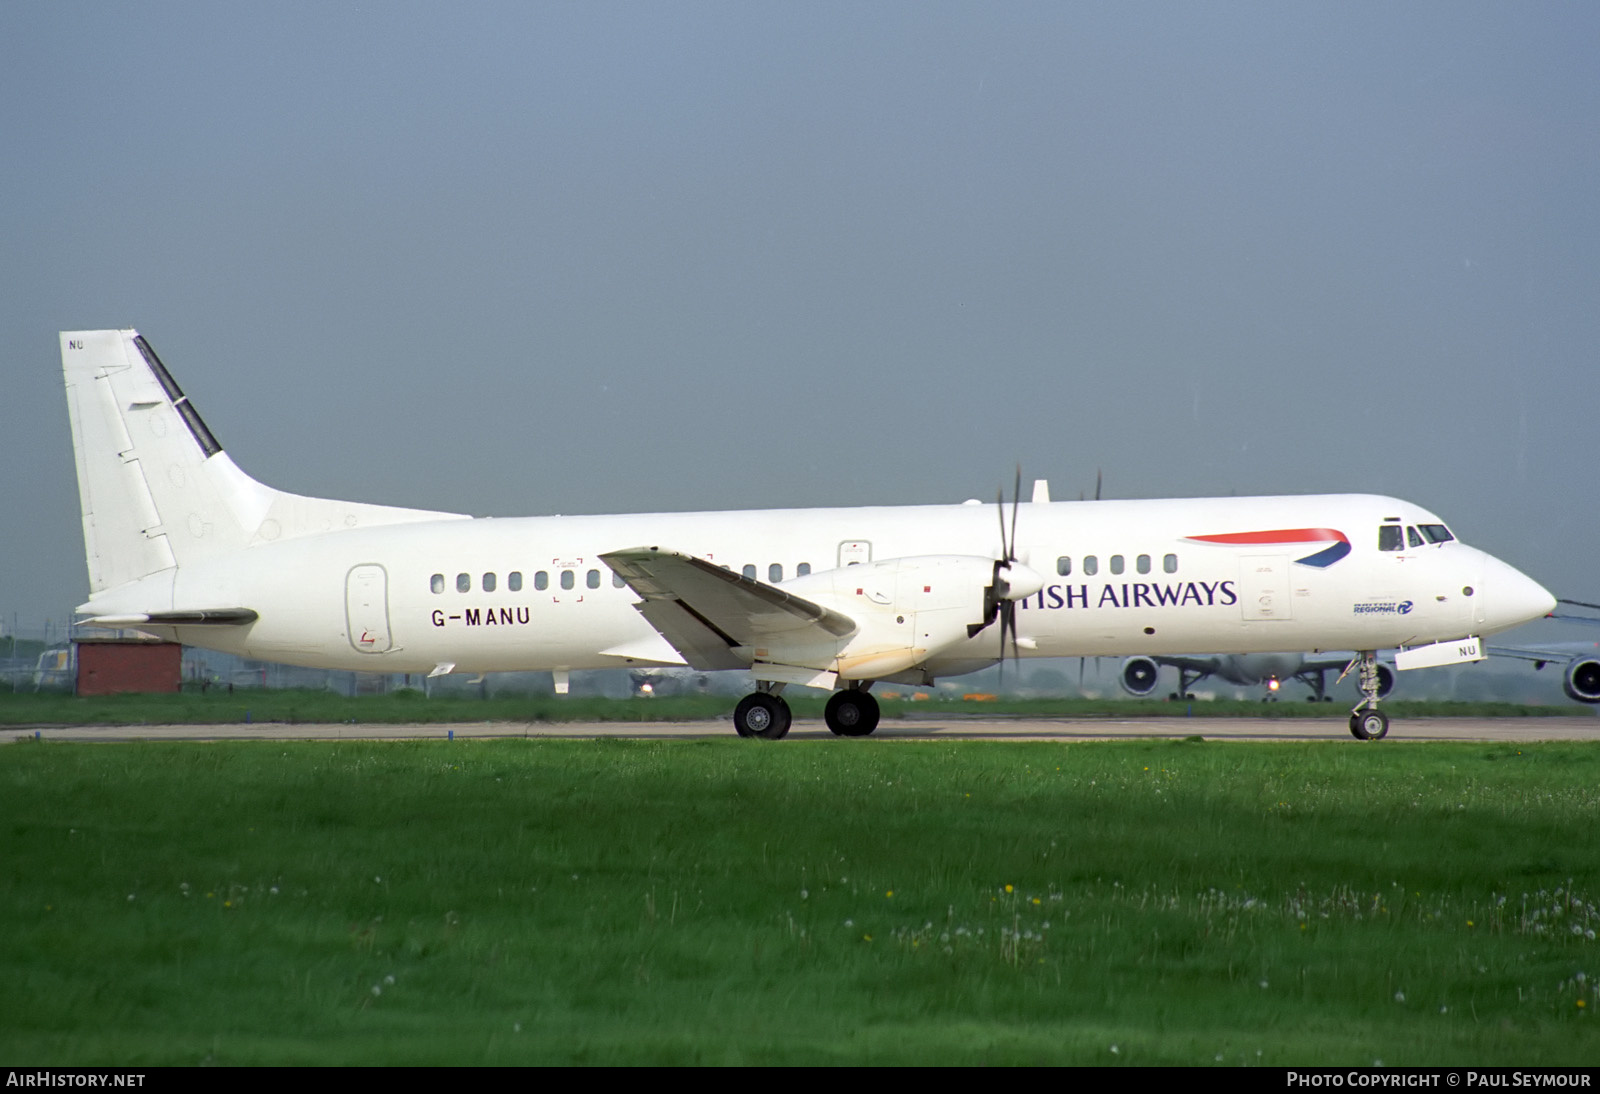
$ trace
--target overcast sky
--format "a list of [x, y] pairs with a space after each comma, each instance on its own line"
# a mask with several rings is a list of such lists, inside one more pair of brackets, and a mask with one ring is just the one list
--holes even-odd
[[147, 335], [239, 465], [268, 484], [301, 493], [498, 515], [936, 502], [991, 496], [1017, 464], [1074, 499], [1103, 467], [1108, 496], [1372, 491], [1430, 506], [1459, 533], [1570, 597], [1596, 599], [1595, 417], [1600, 388], [1600, 6], [1592, 3], [456, 3], [8, 3], [0, 4], [0, 328], [5, 334], [2, 617], [34, 627], [87, 597], [87, 583], [56, 331], [134, 325]]

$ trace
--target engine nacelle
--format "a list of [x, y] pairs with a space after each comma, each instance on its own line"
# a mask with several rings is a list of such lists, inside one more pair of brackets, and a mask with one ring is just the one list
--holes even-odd
[[1124, 662], [1119, 678], [1123, 690], [1134, 697], [1147, 697], [1156, 691], [1159, 681], [1159, 665], [1153, 660], [1147, 657], [1131, 657]]
[[1600, 703], [1600, 660], [1585, 658], [1574, 658], [1568, 665], [1564, 673], [1563, 688], [1566, 694], [1573, 700], [1589, 704]]
[[[838, 613], [855, 623], [852, 632], [835, 636], [802, 629], [791, 640], [779, 635], [751, 653], [756, 661], [831, 671], [846, 680], [878, 680], [905, 673], [938, 656], [967, 644], [975, 627], [981, 631], [986, 624], [986, 601], [995, 579], [995, 561], [979, 556], [913, 556], [860, 564], [795, 578], [781, 587]], [[1020, 581], [1032, 571], [1013, 563]]]
[[1394, 670], [1389, 665], [1379, 664], [1376, 668], [1378, 680], [1378, 699], [1387, 698], [1394, 688], [1396, 679]]

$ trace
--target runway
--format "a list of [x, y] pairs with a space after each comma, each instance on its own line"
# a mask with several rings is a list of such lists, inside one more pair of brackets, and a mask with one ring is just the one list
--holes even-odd
[[[532, 738], [666, 740], [735, 738], [730, 720], [679, 722], [484, 722], [445, 724], [292, 724], [270, 723], [211, 725], [21, 727], [0, 731], [0, 744], [28, 740], [88, 742], [269, 740], [391, 740]], [[911, 742], [945, 740], [984, 741], [1093, 741], [1201, 737], [1218, 740], [1261, 741], [1342, 741], [1358, 747], [1341, 718], [1152, 718], [1144, 719], [1078, 718], [1074, 719], [923, 717], [885, 720], [869, 740]], [[1600, 717], [1556, 717], [1481, 719], [1445, 718], [1395, 720], [1386, 741], [1488, 741], [1518, 742], [1600, 740]], [[844, 748], [858, 742], [834, 738], [820, 720], [797, 720], [786, 741], [829, 740]]]

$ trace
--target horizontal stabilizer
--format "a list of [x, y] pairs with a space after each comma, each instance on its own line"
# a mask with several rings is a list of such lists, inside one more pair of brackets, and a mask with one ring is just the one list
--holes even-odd
[[144, 625], [167, 626], [240, 626], [254, 623], [260, 617], [256, 611], [242, 608], [188, 611], [176, 611], [95, 616], [85, 621], [90, 624], [104, 626], [131, 626]]

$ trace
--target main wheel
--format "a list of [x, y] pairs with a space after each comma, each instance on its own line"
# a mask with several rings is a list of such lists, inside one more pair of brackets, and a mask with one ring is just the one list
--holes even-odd
[[781, 697], [760, 691], [746, 696], [737, 706], [734, 715], [734, 723], [736, 731], [740, 737], [754, 737], [771, 740], [782, 739], [790, 729], [791, 713], [787, 703]]
[[1389, 728], [1389, 722], [1387, 716], [1379, 710], [1367, 710], [1352, 715], [1349, 724], [1352, 735], [1359, 740], [1380, 740], [1386, 736]]
[[859, 737], [869, 735], [875, 730], [880, 718], [880, 710], [877, 701], [870, 693], [853, 689], [836, 691], [826, 704], [824, 714], [826, 725], [835, 735], [847, 737]]

